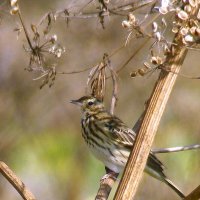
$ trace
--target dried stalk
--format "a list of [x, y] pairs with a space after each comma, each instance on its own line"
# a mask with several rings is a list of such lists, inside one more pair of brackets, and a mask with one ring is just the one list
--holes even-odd
[[25, 185], [14, 173], [5, 163], [0, 161], [0, 172], [12, 185], [18, 192], [24, 200], [36, 200], [36, 198], [34, 196], [28, 189]]
[[[139, 183], [142, 176], [143, 172], [153, 140], [157, 130], [161, 117], [163, 113], [169, 97], [177, 77], [177, 75], [173, 73], [168, 73], [164, 71], [161, 71], [159, 78], [156, 84], [147, 108], [145, 114], [139, 133], [138, 133], [134, 147], [131, 153], [127, 164], [125, 170], [124, 174], [118, 188], [114, 200], [128, 200], [133, 198], [136, 192]], [[169, 67], [175, 72], [179, 72], [181, 66], [187, 53], [187, 49], [185, 47], [177, 49], [177, 55], [168, 59], [169, 63]]]
[[200, 198], [200, 184], [196, 189], [191, 192], [184, 200], [199, 200]]
[[100, 185], [99, 189], [95, 198], [95, 200], [107, 200], [108, 197], [114, 184], [116, 180], [115, 178], [111, 177], [104, 179], [100, 181]]
[[167, 153], [176, 152], [190, 150], [200, 149], [200, 144], [196, 144], [194, 145], [183, 146], [177, 147], [165, 148], [153, 149], [152, 151], [154, 154], [159, 153]]

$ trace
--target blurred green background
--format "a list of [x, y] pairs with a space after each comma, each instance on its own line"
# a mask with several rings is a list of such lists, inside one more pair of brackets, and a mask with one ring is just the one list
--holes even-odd
[[[31, 80], [37, 76], [24, 70], [28, 66], [29, 58], [21, 46], [27, 42], [22, 32], [17, 40], [17, 33], [13, 31], [19, 24], [17, 17], [9, 15], [8, 1], [1, 1], [0, 6], [1, 23], [0, 29], [0, 160], [6, 163], [24, 182], [37, 198], [39, 200], [78, 200], [82, 199], [93, 200], [98, 187], [100, 178], [104, 175], [104, 166], [90, 155], [81, 136], [80, 125], [80, 112], [77, 107], [71, 105], [68, 101], [81, 97], [85, 92], [88, 72], [71, 75], [58, 75], [53, 88], [44, 87], [41, 91], [39, 87], [42, 82]], [[120, 25], [123, 18], [109, 17], [106, 21], [106, 30], [102, 29], [98, 19], [75, 19], [70, 21], [68, 28], [63, 19], [58, 19], [54, 25], [51, 32], [57, 34], [59, 42], [66, 47], [66, 53], [58, 62], [57, 71], [69, 71], [81, 69], [97, 64], [105, 52], [110, 53], [123, 44], [128, 34]], [[180, 76], [178, 79], [164, 114], [153, 146], [158, 147], [165, 147], [180, 146], [189, 144], [200, 143], [200, 81], [187, 79]], [[119, 89], [119, 101], [115, 113], [127, 124], [132, 127], [137, 120], [144, 108], [144, 104], [150, 95], [159, 72], [149, 76], [131, 79], [128, 73], [142, 66], [149, 50], [149, 42], [145, 47], [128, 65], [120, 74]], [[200, 184], [200, 152], [197, 150], [157, 156], [165, 163], [167, 175], [187, 194]], [[72, 6], [77, 2], [83, 5], [84, 1], [61, 0], [57, 1], [49, 0], [19, 0], [23, 18], [28, 28], [31, 23], [36, 24], [44, 14], [51, 10], [58, 10]], [[150, 199], [159, 200], [178, 199], [177, 195], [168, 187], [145, 174], [137, 194], [136, 200]], [[198, 52], [190, 50], [182, 68], [184, 74], [200, 76]], [[21, 198], [12, 186], [0, 174], [0, 200], [17, 200]], [[128, 47], [112, 59], [113, 66], [117, 66], [126, 60], [143, 40], [141, 39], [136, 42], [131, 42]], [[112, 192], [111, 199], [117, 184]], [[98, 5], [93, 3], [94, 7]]]

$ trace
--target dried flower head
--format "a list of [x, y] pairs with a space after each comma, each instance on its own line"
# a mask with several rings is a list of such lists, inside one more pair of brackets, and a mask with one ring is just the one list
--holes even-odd
[[104, 54], [102, 62], [99, 63], [99, 64], [92, 68], [88, 76], [87, 85], [87, 86], [90, 91], [89, 93], [98, 98], [99, 99], [103, 100], [105, 95], [106, 89], [106, 79], [107, 81], [110, 77], [112, 80], [112, 86], [113, 88], [111, 105], [110, 112], [113, 113], [114, 111], [115, 105], [116, 107], [118, 88], [117, 79], [117, 75], [115, 71], [113, 70], [108, 54]]

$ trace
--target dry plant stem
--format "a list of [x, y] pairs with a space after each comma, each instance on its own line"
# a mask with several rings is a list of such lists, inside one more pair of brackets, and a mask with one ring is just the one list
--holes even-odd
[[196, 189], [191, 192], [184, 200], [199, 200], [200, 198], [200, 184]]
[[30, 38], [28, 34], [28, 32], [22, 18], [21, 13], [19, 10], [18, 15], [23, 28], [25, 35], [26, 38], [28, 42], [29, 46], [31, 49], [32, 50], [34, 51], [34, 49], [31, 42]]
[[178, 147], [162, 148], [157, 149], [153, 149], [152, 151], [154, 154], [159, 153], [167, 153], [176, 152], [190, 150], [200, 149], [200, 144], [196, 144], [194, 145], [182, 146]]
[[25, 185], [14, 173], [5, 163], [0, 161], [0, 173], [9, 181], [22, 197], [25, 200], [36, 200], [36, 198], [34, 196], [28, 189]]
[[[162, 115], [175, 82], [178, 74], [173, 73], [169, 73], [162, 70], [158, 79], [155, 86], [148, 105], [146, 109], [144, 118], [142, 122], [141, 127], [137, 136], [133, 149], [131, 153], [122, 178], [115, 195], [114, 200], [129, 200], [134, 198], [137, 188], [141, 179], [150, 150], [155, 135]], [[167, 59], [168, 63], [168, 67], [174, 72], [178, 73], [186, 55], [187, 49], [180, 44], [176, 46], [175, 56], [169, 55]], [[175, 38], [178, 44], [178, 34]]]
[[106, 178], [102, 180], [101, 180], [99, 189], [95, 198], [95, 200], [107, 200], [108, 197], [111, 191], [112, 187], [114, 184], [116, 180], [117, 179], [112, 178], [114, 177], [108, 177], [110, 178]]

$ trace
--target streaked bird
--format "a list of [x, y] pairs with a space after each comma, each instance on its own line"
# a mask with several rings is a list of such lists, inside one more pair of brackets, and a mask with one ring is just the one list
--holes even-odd
[[[96, 98], [92, 96], [84, 96], [77, 100], [72, 100], [71, 103], [81, 106], [82, 117], [81, 118], [82, 131], [82, 135], [87, 145], [96, 158], [103, 162], [108, 176], [117, 175], [124, 169], [135, 140], [136, 134], [133, 130], [127, 127], [120, 119], [115, 116], [110, 114], [106, 109], [104, 105], [101, 101]], [[152, 152], [150, 152], [145, 169], [145, 172], [157, 179], [165, 183], [175, 191], [181, 198], [185, 197], [183, 193], [179, 190], [177, 186], [170, 181], [166, 176], [164, 172], [164, 168], [162, 163], [158, 159]]]

